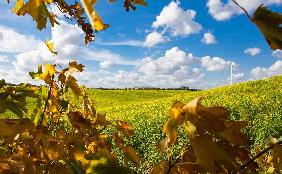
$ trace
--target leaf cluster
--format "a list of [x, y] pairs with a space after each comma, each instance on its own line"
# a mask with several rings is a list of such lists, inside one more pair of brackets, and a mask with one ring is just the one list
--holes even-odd
[[[89, 173], [131, 173], [130, 167], [134, 164], [137, 166], [140, 165], [141, 159], [137, 151], [129, 144], [124, 142], [124, 138], [129, 139], [134, 133], [134, 129], [128, 123], [121, 121], [114, 123], [108, 121], [105, 114], [96, 113], [94, 102], [88, 98], [83, 88], [77, 84], [74, 73], [83, 71], [84, 66], [74, 61], [69, 63], [68, 67], [61, 70], [56, 69], [56, 65], [47, 64], [43, 67], [39, 66], [37, 72], [30, 72], [32, 78], [44, 81], [48, 89], [48, 95], [43, 105], [38, 109], [39, 115], [38, 119], [32, 120], [28, 118], [12, 119], [0, 119], [0, 135], [1, 143], [0, 173]], [[7, 87], [3, 81], [1, 81], [1, 102], [5, 103], [3, 111], [8, 109], [14, 112], [14, 108], [21, 109], [19, 102], [25, 102], [25, 97], [34, 95], [33, 87]], [[113, 149], [113, 142], [123, 151], [126, 165], [121, 165]], [[104, 130], [111, 126], [116, 130], [113, 135], [104, 133]], [[77, 99], [81, 105], [77, 106], [73, 103], [73, 99]], [[62, 125], [69, 123], [68, 129]], [[20, 113], [15, 112], [16, 115], [21, 116]]]
[[[85, 43], [86, 45], [90, 42], [94, 40], [95, 36], [94, 32], [98, 32], [106, 29], [111, 25], [107, 24], [104, 24], [102, 20], [93, 6], [99, 1], [97, 0], [81, 0], [81, 3], [75, 1], [74, 3], [70, 3], [64, 0], [27, 0], [29, 1], [21, 0], [17, 0], [13, 8], [12, 7], [12, 12], [19, 16], [25, 16], [26, 14], [30, 15], [35, 22], [39, 30], [46, 28], [48, 20], [52, 27], [61, 22], [56, 15], [50, 10], [52, 5], [57, 7], [64, 15], [68, 19], [77, 23], [81, 28], [85, 34]], [[148, 4], [143, 0], [124, 0], [124, 7], [127, 12], [131, 9], [135, 11], [136, 9], [136, 5], [146, 6]], [[109, 0], [112, 4], [115, 0]], [[86, 16], [88, 17], [90, 23], [88, 23]], [[8, 4], [10, 1], [8, 0]]]
[[[158, 147], [160, 150], [169, 154], [168, 160], [162, 162], [153, 167], [151, 173], [154, 174], [164, 174], [169, 173], [173, 174], [182, 173], [246, 173], [250, 172], [253, 173], [260, 169], [260, 166], [251, 157], [250, 149], [248, 148], [249, 140], [242, 130], [247, 125], [247, 121], [241, 121], [229, 120], [229, 111], [223, 107], [219, 106], [207, 107], [201, 104], [202, 97], [197, 97], [186, 105], [180, 102], [175, 102], [170, 109], [168, 121], [163, 125], [163, 131], [166, 136], [163, 140], [159, 142]], [[176, 143], [177, 139], [178, 131], [180, 127], [184, 130], [187, 136], [187, 140], [180, 153], [176, 158], [171, 155], [171, 146]], [[273, 147], [273, 158], [272, 165], [267, 165], [272, 167], [274, 172], [275, 171], [281, 172], [281, 145], [276, 143]]]

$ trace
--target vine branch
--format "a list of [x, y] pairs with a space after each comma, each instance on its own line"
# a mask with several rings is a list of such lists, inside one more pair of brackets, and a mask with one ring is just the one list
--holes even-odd
[[40, 117], [39, 121], [37, 125], [37, 127], [40, 127], [42, 124], [44, 117], [44, 115], [46, 111], [48, 104], [49, 98], [50, 100], [53, 85], [54, 75], [52, 75], [51, 82], [48, 92], [47, 99], [46, 98], [44, 109]]
[[234, 172], [231, 173], [242, 173], [246, 167], [252, 163], [258, 158], [270, 150], [276, 146], [274, 145], [281, 144], [282, 144], [282, 140], [281, 140], [276, 143], [266, 148], [257, 154], [251, 159], [242, 165], [240, 167], [238, 171]]
[[248, 14], [247, 10], [239, 4], [236, 0], [232, 0], [232, 2], [236, 4], [238, 7], [242, 9], [250, 21], [253, 21], [252, 17]]

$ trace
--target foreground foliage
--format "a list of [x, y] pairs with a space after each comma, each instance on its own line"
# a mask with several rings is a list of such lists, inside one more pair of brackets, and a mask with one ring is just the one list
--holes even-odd
[[[118, 120], [113, 123], [107, 120], [104, 114], [96, 113], [92, 100], [85, 94], [85, 90], [76, 83], [73, 73], [83, 71], [83, 66], [75, 62], [70, 62], [69, 67], [59, 71], [55, 69], [55, 65], [46, 65], [44, 69], [39, 66], [38, 72], [29, 74], [34, 78], [43, 80], [49, 88], [46, 100], [39, 107], [37, 116], [28, 118], [12, 119], [0, 119], [0, 126], [1, 148], [0, 173], [114, 173], [134, 173], [143, 161], [131, 139], [134, 134], [134, 128], [126, 122]], [[275, 138], [268, 141], [273, 152], [265, 156], [261, 157], [256, 161], [252, 160], [248, 137], [240, 130], [247, 125], [247, 121], [238, 121], [230, 120], [230, 112], [223, 107], [219, 106], [206, 107], [201, 104], [202, 97], [197, 97], [187, 104], [180, 102], [175, 102], [169, 110], [169, 118], [162, 128], [166, 137], [156, 144], [163, 157], [159, 164], [141, 171], [154, 174], [177, 173], [204, 173], [208, 172], [215, 173], [240, 173], [262, 171], [275, 172], [281, 172], [282, 145]], [[38, 87], [26, 85], [15, 87], [7, 85], [2, 80], [1, 95], [5, 95], [17, 104], [18, 100], [14, 95], [28, 93], [39, 101], [41, 97], [34, 92]], [[179, 152], [175, 154], [174, 150], [179, 134], [182, 128], [186, 135]], [[16, 111], [9, 105], [2, 107], [13, 112], [21, 117], [25, 109], [26, 98], [23, 98], [21, 107], [22, 112]], [[106, 130], [110, 128], [110, 132]]]
[[[30, 77], [44, 81], [45, 86], [39, 87], [28, 85], [15, 86], [6, 84], [4, 80], [0, 82], [0, 114], [4, 114], [9, 111], [17, 115], [20, 119], [0, 119], [0, 127], [1, 150], [0, 155], [0, 173], [134, 173], [140, 166], [142, 161], [140, 155], [131, 143], [131, 139], [134, 135], [134, 128], [126, 122], [118, 120], [112, 123], [107, 120], [105, 114], [97, 113], [92, 101], [81, 86], [77, 84], [74, 73], [83, 71], [84, 66], [74, 61], [69, 63], [69, 67], [62, 70], [56, 69], [56, 64], [37, 67], [39, 72], [31, 72]], [[166, 137], [157, 144], [163, 158], [161, 162], [147, 170], [154, 174], [179, 173], [245, 173], [262, 171], [266, 172], [281, 173], [282, 149], [281, 141], [271, 137], [268, 141], [268, 147], [252, 158], [248, 138], [241, 130], [247, 126], [247, 121], [230, 120], [230, 113], [226, 108], [218, 106], [207, 107], [201, 104], [202, 97], [197, 97], [189, 103], [175, 102], [170, 109], [168, 121], [163, 125], [163, 132]], [[81, 0], [82, 6], [77, 2], [69, 4], [63, 0], [17, 0], [12, 12], [19, 16], [30, 15], [36, 23], [39, 30], [45, 29], [48, 20], [52, 26], [59, 23], [54, 13], [49, 10], [50, 5], [56, 5], [70, 20], [75, 20], [85, 33], [85, 45], [94, 40], [94, 32], [106, 29], [109, 25], [103, 23], [93, 6], [98, 0]], [[234, 0], [232, 1], [243, 9], [249, 18], [261, 31], [272, 49], [282, 49], [281, 29], [282, 16], [269, 10], [265, 7], [261, 6], [257, 9], [252, 17]], [[136, 5], [148, 5], [144, 0], [124, 0], [124, 6], [127, 11], [136, 9]], [[37, 102], [34, 112], [26, 118], [22, 118], [27, 111], [27, 97], [34, 98]], [[180, 130], [185, 134], [182, 148], [176, 152], [173, 146], [177, 141]], [[57, 54], [51, 41], [46, 41], [46, 45], [53, 54]], [[90, 25], [85, 21], [84, 12], [89, 17]], [[47, 90], [47, 96], [38, 94], [43, 93]], [[272, 150], [268, 155], [264, 154]], [[147, 141], [143, 139], [139, 141]]]
[[[92, 102], [85, 93], [83, 89], [79, 87], [73, 75], [74, 73], [83, 71], [84, 66], [75, 62], [70, 62], [69, 67], [57, 72], [55, 65], [45, 65], [44, 71], [40, 65], [38, 68], [38, 72], [29, 74], [35, 79], [39, 79], [44, 81], [49, 89], [47, 97], [43, 105], [39, 102], [37, 110], [37, 116], [33, 116], [33, 120], [27, 118], [13, 119], [0, 119], [1, 156], [0, 161], [0, 173], [100, 173], [130, 173], [128, 165], [120, 166], [116, 155], [112, 150], [112, 140], [124, 152], [124, 158], [128, 161], [132, 161], [137, 167], [140, 163], [140, 157], [134, 148], [129, 144], [124, 141], [130, 138], [134, 132], [132, 127], [125, 122], [118, 120], [113, 124], [106, 120], [105, 115], [97, 113]], [[39, 87], [16, 87], [5, 85], [4, 81], [1, 81], [0, 93], [1, 97], [1, 113], [10, 110], [21, 118], [26, 108], [26, 97], [31, 96], [40, 99], [39, 95], [36, 95], [34, 91], [39, 89]], [[103, 132], [110, 124], [116, 130], [112, 135], [104, 134]], [[73, 106], [71, 100], [75, 97], [82, 104], [78, 106]], [[66, 127], [66, 123], [70, 125]]]

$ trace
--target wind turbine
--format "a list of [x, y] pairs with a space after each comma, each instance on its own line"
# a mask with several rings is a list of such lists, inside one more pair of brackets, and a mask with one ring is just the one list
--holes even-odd
[[231, 85], [233, 85], [233, 69], [234, 65], [232, 61], [231, 63], [230, 67], [231, 65], [230, 70], [230, 78], [231, 82], [230, 80]]

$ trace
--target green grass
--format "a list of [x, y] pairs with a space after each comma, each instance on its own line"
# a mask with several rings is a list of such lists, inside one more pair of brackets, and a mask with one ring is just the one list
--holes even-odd
[[[277, 76], [268, 79], [249, 82], [218, 88], [202, 91], [190, 92], [192, 91], [168, 90], [102, 90], [90, 89], [87, 91], [91, 98], [96, 101], [96, 107], [98, 112], [103, 112], [107, 114], [107, 118], [113, 121], [117, 119], [128, 121], [135, 127], [135, 133], [132, 142], [137, 150], [141, 153], [143, 164], [143, 169], [158, 161], [160, 154], [157, 152], [156, 145], [164, 136], [162, 132], [162, 127], [168, 116], [168, 111], [172, 103], [177, 100], [187, 103], [198, 96], [204, 96], [203, 105], [219, 105], [224, 106], [231, 111], [231, 119], [240, 119], [249, 121], [249, 126], [244, 130], [249, 136], [253, 144], [263, 144], [264, 139], [270, 136], [277, 137], [282, 136], [282, 76]], [[179, 148], [186, 138], [182, 132], [175, 149]], [[10, 113], [6, 113], [5, 117], [15, 117]], [[29, 102], [30, 107], [34, 106], [35, 102]]]
[[[164, 136], [162, 132], [162, 126], [168, 116], [168, 111], [172, 103], [177, 100], [187, 103], [198, 96], [203, 96], [206, 98], [202, 103], [209, 106], [214, 105], [219, 105], [224, 106], [231, 111], [230, 119], [240, 119], [249, 121], [249, 126], [244, 130], [250, 138], [253, 144], [258, 144], [262, 145], [265, 139], [270, 136], [279, 137], [282, 135], [282, 77], [278, 76], [267, 79], [249, 82], [218, 88], [202, 91], [193, 92], [189, 91], [170, 90], [166, 91], [160, 90], [135, 90], [131, 91], [121, 90], [106, 91], [102, 90], [89, 90], [90, 96], [95, 99], [98, 111], [107, 113], [108, 118], [112, 120], [119, 119], [126, 120], [134, 126], [136, 131], [133, 141], [135, 146], [141, 154], [143, 158], [143, 164], [145, 168], [149, 166], [153, 163], [159, 160], [159, 154], [156, 149], [156, 145]], [[182, 133], [175, 149], [179, 148], [185, 139], [185, 135]]]
[[190, 92], [192, 91], [166, 90], [89, 90], [88, 92], [92, 98], [96, 101], [97, 110], [100, 112], [106, 112], [109, 119], [121, 119], [131, 122], [137, 129], [146, 123], [145, 128], [151, 130], [157, 127], [160, 128], [167, 117], [169, 108], [174, 101], [180, 101], [187, 103], [197, 96], [203, 96], [206, 98], [202, 103], [206, 105], [221, 105], [227, 107], [231, 112], [231, 119], [239, 119], [248, 120], [250, 124], [246, 131], [254, 143], [260, 143], [269, 136], [278, 136], [282, 134], [282, 76], [278, 76], [263, 80], [249, 82], [218, 88], [202, 91]]

